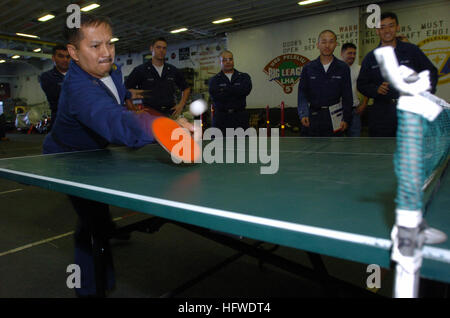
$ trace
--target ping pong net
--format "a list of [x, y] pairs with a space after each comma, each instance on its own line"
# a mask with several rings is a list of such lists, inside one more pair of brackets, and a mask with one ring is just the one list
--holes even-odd
[[428, 92], [431, 87], [428, 70], [418, 73], [404, 65], [399, 65], [393, 48], [388, 46], [376, 49], [374, 53], [384, 78], [391, 83], [401, 93], [397, 106], [398, 121], [397, 136], [397, 146], [394, 158], [394, 168], [398, 180], [396, 202], [396, 221], [391, 233], [392, 243], [391, 259], [397, 263], [396, 268], [394, 287], [394, 297], [417, 297], [420, 278], [420, 268], [422, 264], [422, 249], [424, 244], [440, 243], [446, 240], [446, 234], [438, 230], [428, 227], [423, 216], [434, 192], [439, 188], [440, 178], [445, 172], [449, 159], [450, 137], [450, 116], [449, 103]]
[[448, 164], [450, 154], [449, 150], [450, 146], [450, 109], [443, 109], [435, 120], [429, 121], [418, 114], [398, 109], [397, 149], [394, 160], [394, 165], [398, 183], [396, 202], [397, 209], [408, 210], [420, 210], [426, 213], [426, 207], [431, 201], [434, 192], [438, 191], [440, 183], [439, 180], [445, 171]]

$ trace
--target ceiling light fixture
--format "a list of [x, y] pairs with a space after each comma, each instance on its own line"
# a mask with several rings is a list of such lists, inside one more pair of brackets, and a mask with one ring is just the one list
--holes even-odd
[[325, 1], [323, 0], [306, 0], [298, 2], [299, 5], [307, 5], [315, 3]]
[[214, 24], [218, 24], [228, 22], [234, 20], [231, 18], [224, 18], [226, 19], [222, 19], [211, 22]]
[[100, 7], [100, 5], [96, 3], [92, 3], [94, 4], [91, 4], [82, 8], [81, 7], [81, 11], [86, 12], [90, 11], [99, 7]]
[[45, 22], [54, 18], [56, 17], [52, 14], [47, 14], [43, 16], [39, 18], [38, 17], [38, 21], [43, 22]]
[[16, 35], [26, 37], [35, 38], [39, 38], [38, 36], [34, 35], [20, 33], [16, 33]]
[[189, 30], [186, 28], [182, 28], [178, 29], [170, 31], [170, 33], [178, 33], [183, 32]]

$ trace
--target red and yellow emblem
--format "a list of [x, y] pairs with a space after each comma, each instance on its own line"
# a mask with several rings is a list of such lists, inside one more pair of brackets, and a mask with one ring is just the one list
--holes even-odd
[[277, 57], [272, 60], [265, 66], [263, 70], [269, 77], [269, 81], [273, 81], [277, 83], [282, 87], [284, 92], [288, 94], [292, 93], [294, 85], [300, 80], [300, 76], [303, 66], [311, 60], [301, 55], [295, 54], [286, 54]]

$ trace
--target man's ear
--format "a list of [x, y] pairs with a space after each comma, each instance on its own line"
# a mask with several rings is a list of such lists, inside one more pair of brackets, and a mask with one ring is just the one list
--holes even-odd
[[67, 49], [70, 56], [74, 61], [78, 61], [79, 60], [78, 56], [77, 47], [72, 44], [67, 44]]

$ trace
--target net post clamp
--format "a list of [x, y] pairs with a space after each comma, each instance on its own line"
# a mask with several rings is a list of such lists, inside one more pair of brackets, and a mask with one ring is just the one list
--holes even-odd
[[396, 262], [400, 266], [407, 272], [411, 274], [415, 273], [422, 266], [422, 253], [421, 249], [424, 241], [424, 236], [423, 231], [419, 228], [423, 220], [422, 215], [422, 211], [418, 210], [417, 211], [396, 209], [396, 223], [393, 228], [391, 234], [391, 238], [393, 242], [392, 249], [391, 259]]
[[419, 95], [410, 96], [402, 95], [399, 99], [397, 106], [398, 109], [405, 111], [411, 112], [419, 115], [423, 117], [429, 121], [433, 121], [439, 115], [443, 108], [427, 98], [423, 97]]

